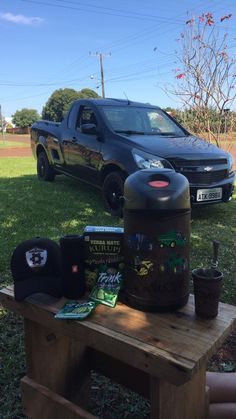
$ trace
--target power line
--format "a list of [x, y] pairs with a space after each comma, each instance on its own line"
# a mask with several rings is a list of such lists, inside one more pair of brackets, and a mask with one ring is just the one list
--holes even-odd
[[156, 18], [159, 20], [173, 20], [172, 18], [156, 16], [151, 15], [144, 13], [135, 12], [134, 10], [130, 11], [121, 9], [117, 9], [113, 8], [94, 5], [91, 5], [91, 4], [66, 0], [54, 0], [54, 1], [62, 3], [79, 5], [83, 6], [97, 9], [101, 11], [102, 10], [104, 10], [121, 13], [127, 13], [129, 17], [137, 16], [139, 17], [146, 18], [144, 17], [152, 18]]
[[[110, 16], [123, 17], [132, 19], [147, 20], [165, 21], [179, 23], [181, 23], [172, 18], [169, 18], [152, 15], [149, 15], [132, 11], [127, 11], [118, 9], [106, 8], [99, 6], [90, 5], [82, 3], [82, 8], [80, 7], [68, 6], [68, 3], [76, 4], [77, 5], [81, 3], [77, 3], [65, 1], [66, 4], [57, 4], [43, 1], [29, 0], [19, 0], [25, 2], [47, 6], [57, 8], [62, 8], [66, 9], [82, 11], [92, 13], [109, 15]], [[94, 10], [93, 8], [97, 8], [99, 10]], [[90, 9], [87, 8], [90, 7]]]
[[155, 71], [155, 74], [150, 77], [152, 77], [159, 74], [158, 72], [159, 70], [169, 66], [172, 62], [163, 63], [163, 64], [164, 65], [160, 66], [151, 67], [141, 71], [138, 71], [119, 76], [115, 76], [111, 78], [106, 80], [108, 82], [116, 82], [121, 81], [130, 80], [134, 79], [134, 76], [138, 76]]
[[[117, 51], [117, 46], [124, 48], [124, 44], [127, 43], [126, 47], [136, 44], [139, 42], [144, 42], [152, 36], [151, 33], [156, 32], [159, 28], [160, 30], [160, 26], [169, 26], [167, 23], [167, 25], [163, 22], [162, 21], [157, 29], [156, 25], [152, 27], [152, 28], [144, 31], [138, 32], [134, 34], [127, 37], [121, 39], [110, 44], [108, 44], [107, 48], [115, 47]], [[88, 5], [89, 7], [93, 7], [102, 9], [119, 10], [121, 9], [117, 9], [105, 8], [104, 7], [92, 5]], [[79, 4], [83, 4], [84, 6], [84, 3], [80, 3], [72, 1], [66, 1], [66, 5], [67, 4], [69, 3], [78, 5]], [[200, 1], [200, 4], [195, 5], [195, 7], [190, 9], [192, 10], [196, 9], [196, 7], [198, 7], [202, 4]], [[54, 7], [60, 7], [57, 5], [52, 3], [48, 3], [46, 4], [51, 5]], [[55, 1], [63, 2], [66, 0], [56, 0]], [[163, 32], [162, 30], [162, 35], [164, 34], [168, 31]], [[42, 83], [42, 85], [47, 85], [46, 83]], [[136, 40], [136, 42], [132, 42], [132, 40]], [[74, 62], [69, 66], [73, 66]], [[167, 20], [169, 19], [167, 18], [162, 18]], [[22, 1], [26, 1], [28, 0], [20, 0]], [[36, 3], [36, 1], [33, 1], [33, 3]], [[73, 70], [74, 73], [77, 70]], [[31, 3], [32, 1], [30, 0], [29, 0]], [[146, 36], [144, 35], [146, 32]], [[75, 62], [79, 60], [77, 58], [77, 60]], [[219, 2], [215, 3], [218, 4]], [[60, 82], [63, 83], [64, 81]], [[205, 1], [204, 4], [205, 6]], [[128, 41], [130, 40], [131, 42]]]
[[77, 79], [68, 80], [64, 81], [60, 81], [51, 83], [30, 83], [26, 82], [22, 83], [12, 82], [5, 81], [7, 82], [1, 82], [0, 80], [0, 85], [4, 86], [13, 87], [38, 87], [51, 86], [55, 86], [59, 84], [70, 84], [76, 82], [81, 81], [88, 78], [90, 76], [84, 76], [83, 78]]

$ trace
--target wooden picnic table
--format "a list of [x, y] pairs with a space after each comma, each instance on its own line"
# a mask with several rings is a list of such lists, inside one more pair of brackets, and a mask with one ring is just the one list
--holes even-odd
[[90, 380], [90, 372], [92, 368], [150, 399], [151, 407], [151, 418], [162, 419], [203, 419], [207, 417], [207, 404], [205, 388], [205, 374], [208, 360], [218, 349], [235, 328], [236, 307], [226, 304], [220, 303], [219, 314], [214, 320], [202, 320], [195, 317], [193, 296], [189, 296], [189, 301], [183, 308], [171, 313], [149, 313], [135, 310], [119, 302], [114, 309], [99, 305], [96, 309], [86, 320], [80, 321], [55, 319], [54, 315], [65, 302], [64, 298], [59, 300], [44, 294], [36, 294], [20, 302], [15, 302], [13, 288], [10, 286], [0, 290], [0, 301], [3, 306], [24, 317], [26, 358], [27, 364], [26, 375], [21, 381], [23, 405], [26, 416], [35, 419], [64, 419], [95, 418], [88, 411]]

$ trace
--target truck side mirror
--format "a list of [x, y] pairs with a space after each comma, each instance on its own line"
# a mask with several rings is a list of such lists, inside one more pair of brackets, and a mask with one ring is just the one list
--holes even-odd
[[89, 134], [96, 135], [98, 132], [96, 124], [90, 123], [85, 123], [87, 124], [82, 124], [81, 127], [81, 132], [84, 134]]

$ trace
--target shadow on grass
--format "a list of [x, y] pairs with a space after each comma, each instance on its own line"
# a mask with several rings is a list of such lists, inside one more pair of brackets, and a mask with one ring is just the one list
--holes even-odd
[[9, 276], [9, 262], [12, 251], [16, 245], [25, 240], [36, 236], [47, 237], [52, 239], [58, 241], [61, 236], [67, 234], [81, 234], [86, 225], [122, 225], [123, 221], [108, 214], [104, 209], [100, 191], [93, 187], [64, 176], [57, 176], [55, 182], [40, 182], [35, 175], [29, 175], [13, 178], [0, 178], [0, 226], [2, 239], [0, 243], [0, 271], [3, 281], [7, 280]]
[[20, 388], [20, 381], [25, 374], [26, 369], [24, 348], [23, 325], [23, 321], [21, 317], [0, 308], [0, 328], [1, 350], [0, 349], [1, 361], [0, 388], [0, 419], [17, 419], [26, 418], [22, 412]]

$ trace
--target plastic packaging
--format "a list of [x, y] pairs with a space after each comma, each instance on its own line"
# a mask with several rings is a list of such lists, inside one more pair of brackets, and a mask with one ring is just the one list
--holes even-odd
[[94, 309], [96, 308], [97, 304], [95, 301], [72, 301], [74, 300], [66, 302], [66, 303], [57, 313], [54, 318], [63, 319], [74, 319], [81, 320], [89, 316]]
[[[104, 265], [100, 270], [98, 274], [97, 281], [91, 292], [90, 297], [93, 300], [110, 307], [115, 307], [118, 297], [119, 292], [123, 282], [123, 270], [124, 269], [119, 270], [119, 268], [111, 267]], [[121, 267], [123, 268], [123, 263]]]

